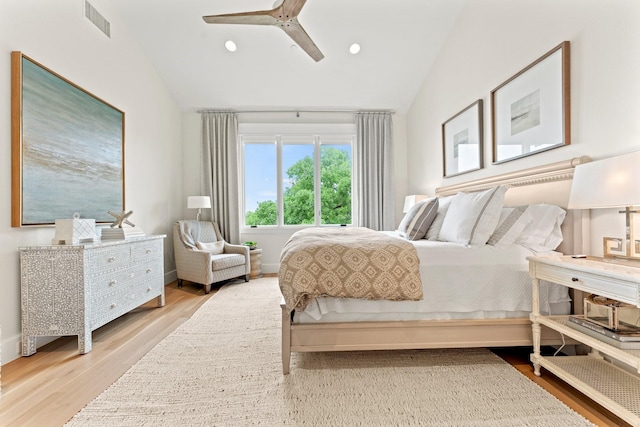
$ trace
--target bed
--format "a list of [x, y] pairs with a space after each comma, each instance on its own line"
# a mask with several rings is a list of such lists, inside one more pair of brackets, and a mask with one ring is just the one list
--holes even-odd
[[[282, 300], [282, 357], [283, 373], [289, 373], [291, 352], [487, 347], [532, 346], [531, 324], [529, 317], [531, 298], [526, 257], [535, 253], [528, 248], [509, 245], [502, 248], [477, 245], [472, 252], [467, 245], [421, 239], [412, 242], [420, 259], [420, 269], [424, 298], [407, 301], [365, 300], [354, 298], [311, 298], [301, 307], [296, 308], [290, 297]], [[591, 160], [584, 156], [560, 162], [440, 188], [435, 192], [439, 199], [444, 201], [459, 193], [489, 192], [496, 188], [505, 188], [503, 207], [510, 207], [543, 204], [566, 208], [574, 167]], [[556, 250], [560, 253], [584, 253], [589, 245], [584, 239], [588, 218], [582, 211], [566, 211], [562, 225], [562, 241]], [[578, 307], [571, 307], [570, 298], [550, 283], [543, 295], [543, 306], [552, 313], [579, 312]], [[541, 343], [545, 345], [563, 344], [562, 337], [553, 331], [544, 330]], [[389, 238], [403, 240], [393, 232], [386, 232]], [[496, 283], [500, 291], [494, 296]], [[430, 254], [426, 259], [423, 253]]]

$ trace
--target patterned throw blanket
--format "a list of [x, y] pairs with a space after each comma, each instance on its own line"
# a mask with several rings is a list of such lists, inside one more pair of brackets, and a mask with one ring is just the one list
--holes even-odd
[[281, 254], [279, 276], [279, 284], [288, 310], [303, 310], [312, 298], [323, 296], [357, 298], [377, 300], [419, 300], [423, 298], [422, 287], [419, 271], [419, 260], [414, 246], [408, 242], [367, 228], [357, 227], [351, 228], [310, 228], [298, 231], [286, 243]]

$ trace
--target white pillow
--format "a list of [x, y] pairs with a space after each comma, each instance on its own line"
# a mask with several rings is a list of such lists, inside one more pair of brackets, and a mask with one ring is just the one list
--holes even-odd
[[399, 235], [409, 240], [418, 240], [424, 238], [428, 229], [433, 221], [436, 215], [438, 207], [438, 198], [432, 198], [420, 202], [414, 205], [405, 215], [398, 228]]
[[427, 231], [425, 238], [432, 241], [438, 240], [438, 236], [442, 226], [445, 216], [450, 204], [454, 197], [454, 195], [449, 196], [441, 197], [438, 198], [438, 208], [437, 213], [432, 223]]
[[204, 242], [197, 242], [196, 244], [198, 248], [198, 249], [207, 251], [214, 255], [221, 254], [223, 253], [224, 249], [224, 244], [225, 242], [221, 240], [221, 241], [212, 242], [208, 243]]
[[495, 247], [504, 247], [512, 245], [521, 234], [525, 228], [532, 220], [531, 215], [528, 211], [526, 206], [520, 206], [514, 207], [503, 208], [498, 224], [495, 231], [486, 243]]
[[476, 246], [485, 245], [498, 224], [504, 201], [504, 196], [507, 190], [506, 186], [499, 186], [481, 192], [469, 193], [457, 193], [451, 203], [444, 219], [439, 235], [439, 240]]
[[516, 239], [516, 243], [526, 247], [536, 252], [545, 252], [554, 250], [559, 246], [563, 239], [561, 228], [562, 223], [566, 215], [566, 211], [558, 206], [545, 204], [533, 204], [526, 207], [533, 220], [525, 227], [520, 236]]

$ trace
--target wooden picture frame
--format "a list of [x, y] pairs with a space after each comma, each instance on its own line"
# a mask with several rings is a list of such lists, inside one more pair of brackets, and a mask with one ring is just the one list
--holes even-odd
[[564, 41], [547, 53], [506, 81], [491, 92], [493, 164], [509, 161], [570, 144], [570, 41]]
[[83, 218], [93, 218], [98, 223], [108, 223], [114, 219], [106, 212], [110, 210], [120, 212], [124, 210], [124, 112], [109, 104], [18, 51], [11, 53], [12, 68], [11, 123], [12, 145], [12, 227], [53, 225], [56, 219], [72, 218], [76, 212]]
[[451, 177], [484, 168], [483, 161], [483, 100], [479, 99], [446, 121], [442, 125], [443, 161], [443, 177]]

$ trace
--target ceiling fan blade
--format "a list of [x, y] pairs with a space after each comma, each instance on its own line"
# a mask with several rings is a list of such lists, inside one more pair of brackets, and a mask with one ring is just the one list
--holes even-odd
[[258, 25], [277, 25], [277, 19], [271, 15], [275, 12], [272, 10], [266, 10], [264, 11], [258, 11], [215, 15], [203, 16], [204, 21], [210, 24], [235, 24]]
[[285, 14], [290, 19], [297, 17], [307, 0], [285, 0], [282, 4], [283, 9]]
[[280, 25], [281, 28], [308, 54], [317, 62], [318, 62], [325, 57], [300, 24], [295, 19], [291, 21]]

